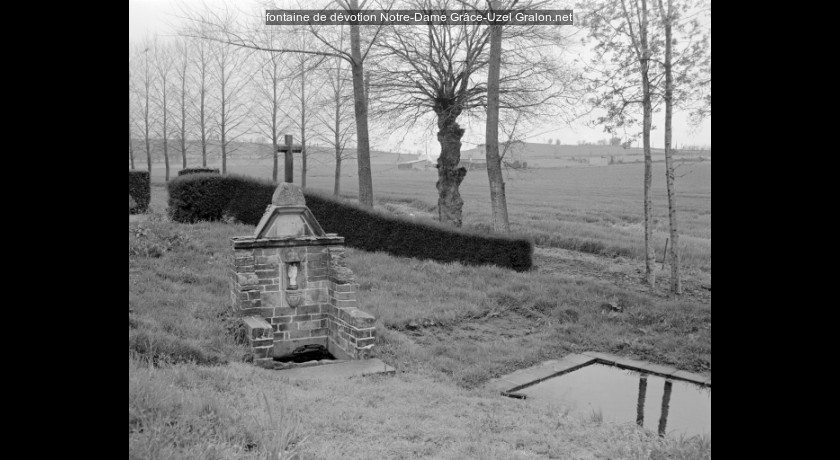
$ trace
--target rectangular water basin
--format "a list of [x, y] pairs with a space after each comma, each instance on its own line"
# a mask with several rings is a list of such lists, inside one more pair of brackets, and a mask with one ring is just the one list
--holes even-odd
[[711, 386], [697, 384], [599, 363], [593, 363], [576, 370], [522, 388], [510, 395], [548, 402], [555, 401], [569, 407], [573, 410], [588, 414], [600, 414], [604, 421], [623, 423], [634, 422], [641, 426], [656, 431], [661, 435], [690, 436], [711, 434]]

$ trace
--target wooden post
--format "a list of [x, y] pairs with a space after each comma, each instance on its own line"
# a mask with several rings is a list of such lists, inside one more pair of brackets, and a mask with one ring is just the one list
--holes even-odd
[[293, 183], [293, 158], [292, 153], [293, 135], [285, 135], [285, 144], [286, 148], [285, 153], [285, 178], [284, 182], [289, 183]]

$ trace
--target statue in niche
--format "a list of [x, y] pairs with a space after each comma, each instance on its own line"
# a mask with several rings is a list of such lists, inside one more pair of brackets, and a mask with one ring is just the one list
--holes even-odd
[[289, 280], [288, 289], [297, 289], [297, 285], [296, 280], [298, 272], [298, 268], [296, 263], [288, 264], [288, 269], [287, 273]]

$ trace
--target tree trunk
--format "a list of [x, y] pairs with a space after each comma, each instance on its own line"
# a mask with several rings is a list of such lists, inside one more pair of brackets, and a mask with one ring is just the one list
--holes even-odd
[[182, 169], [187, 169], [187, 158], [186, 135], [186, 105], [185, 107], [186, 102], [182, 97], [182, 108], [180, 140], [181, 142], [182, 164]]
[[438, 179], [436, 186], [439, 194], [438, 205], [439, 218], [440, 222], [458, 227], [462, 227], [462, 213], [463, 201], [460, 195], [459, 187], [466, 174], [466, 168], [458, 166], [460, 162], [460, 155], [461, 141], [464, 131], [459, 125], [452, 113], [440, 112], [438, 116], [438, 123], [439, 131], [437, 136], [441, 147], [441, 153], [437, 161]]
[[[220, 129], [220, 146], [222, 161], [221, 173], [226, 175], [226, 112], [225, 85], [223, 82], [221, 85]], [[222, 72], [225, 70], [222, 67]]]
[[277, 86], [278, 82], [277, 77], [277, 66], [276, 61], [273, 61], [273, 69], [274, 73], [272, 75], [272, 105], [271, 124], [272, 152], [273, 162], [272, 179], [276, 184], [278, 175], [278, 143], [277, 120], [278, 105], [277, 92]]
[[144, 116], [144, 136], [146, 152], [147, 160], [147, 165], [150, 177], [151, 179], [152, 169], [152, 160], [150, 146], [149, 123], [149, 109], [148, 92], [147, 88], [146, 97], [146, 104]]
[[181, 77], [182, 77], [181, 84], [181, 118], [180, 135], [182, 159], [182, 169], [186, 169], [187, 167], [186, 130], [186, 87], [187, 71], [186, 64], [183, 65]]
[[341, 105], [340, 94], [336, 94], [335, 115], [335, 129], [334, 134], [335, 156], [336, 162], [335, 171], [334, 192], [334, 196], [339, 196], [340, 190], [340, 180], [342, 156], [340, 137], [341, 123], [341, 119], [340, 115], [341, 109]]
[[166, 87], [166, 83], [164, 80], [163, 99], [163, 148], [165, 164], [165, 181], [169, 182], [170, 174], [170, 166], [168, 154], [168, 140], [167, 123], [168, 125], [167, 116], [167, 104]]
[[[498, 128], [499, 122], [499, 84], [501, 60], [502, 26], [493, 25], [490, 32], [490, 47], [487, 94], [486, 147], [487, 170], [489, 183], [494, 232], [509, 233], [509, 222], [506, 202], [505, 187], [501, 167], [501, 160], [499, 152]], [[491, 8], [496, 9], [499, 1], [494, 0]]]
[[[130, 166], [131, 170], [135, 170], [134, 151], [132, 139], [131, 124], [132, 126], [131, 105], [129, 105], [129, 144]], [[129, 76], [129, 89], [131, 93], [131, 70]]]
[[653, 288], [655, 284], [655, 260], [653, 232], [653, 211], [651, 190], [652, 182], [651, 132], [652, 122], [652, 107], [649, 74], [650, 52], [647, 37], [647, 13], [646, 0], [642, 0], [642, 24], [640, 28], [640, 38], [643, 56], [640, 63], [641, 68], [643, 91], [643, 142], [645, 170], [644, 175], [644, 210], [645, 232], [645, 267], [646, 283]]
[[130, 164], [131, 170], [135, 170], [136, 169], [135, 165], [134, 152], [132, 136], [131, 129], [131, 115], [130, 113], [129, 128], [129, 146]]
[[207, 168], [207, 136], [206, 129], [205, 106], [206, 85], [205, 82], [205, 70], [203, 62], [202, 64], [201, 83], [200, 106], [200, 131], [201, 139], [202, 161], [202, 167]]
[[334, 192], [334, 196], [338, 197], [340, 193], [340, 183], [341, 165], [341, 161], [340, 154], [337, 153], [336, 164], [335, 169]]
[[[373, 208], [373, 191], [370, 161], [370, 151], [368, 121], [368, 110], [364, 85], [364, 71], [361, 53], [360, 30], [358, 24], [350, 24], [351, 55], [352, 59], [351, 68], [354, 91], [354, 105], [357, 139], [357, 155], [359, 190], [359, 202], [364, 206]], [[358, 0], [349, 0], [351, 10], [358, 10]]]
[[[672, 150], [672, 120], [673, 98], [672, 53], [672, 1], [668, 0], [668, 9], [666, 15], [663, 11], [665, 28], [665, 105], [665, 144], [666, 180], [669, 214], [669, 236], [672, 243], [670, 252], [671, 280], [670, 290], [675, 295], [681, 294], [679, 243], [676, 196], [674, 180], [675, 180], [673, 155]], [[663, 5], [660, 0], [660, 9]]]
[[305, 78], [305, 64], [303, 59], [301, 59], [301, 188], [306, 188], [307, 159], [305, 144], [306, 142], [306, 123]]

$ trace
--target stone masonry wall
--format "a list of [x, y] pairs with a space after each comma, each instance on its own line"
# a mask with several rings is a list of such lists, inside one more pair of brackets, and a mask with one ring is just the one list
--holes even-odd
[[[270, 328], [270, 335], [258, 321], [244, 321], [255, 353], [255, 363], [270, 367], [272, 357], [280, 357], [290, 354], [299, 347], [311, 344], [323, 345], [338, 359], [361, 359], [367, 356], [375, 340], [374, 318], [357, 308], [356, 293], [357, 287], [352, 272], [344, 262], [344, 247], [335, 245], [314, 245], [289, 247], [235, 248], [233, 266], [230, 273], [231, 303], [241, 316], [262, 319]], [[285, 266], [290, 261], [300, 263], [296, 283], [304, 299], [297, 308], [290, 307], [285, 297], [288, 280]], [[274, 346], [269, 350], [265, 347], [269, 338]]]
[[343, 355], [348, 359], [365, 359], [375, 343], [376, 333], [374, 325], [375, 318], [363, 311], [358, 309], [356, 295], [358, 285], [352, 272], [346, 265], [344, 260], [345, 252], [344, 247], [330, 247], [329, 252], [330, 259], [329, 282], [329, 295], [331, 320], [329, 324], [331, 352], [336, 356]]

